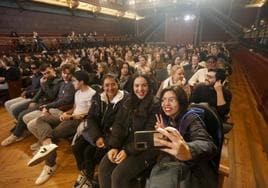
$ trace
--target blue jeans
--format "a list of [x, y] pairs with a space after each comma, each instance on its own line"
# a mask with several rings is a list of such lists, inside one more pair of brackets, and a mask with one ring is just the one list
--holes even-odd
[[26, 99], [21, 97], [17, 97], [19, 98], [12, 99], [5, 102], [5, 107], [9, 114], [15, 118], [15, 119], [19, 119], [18, 118], [19, 113], [28, 108], [29, 102], [30, 104], [31, 99]]
[[21, 137], [24, 131], [27, 130], [27, 126], [24, 122], [23, 120], [23, 116], [29, 113], [38, 109], [39, 109], [39, 105], [37, 103], [36, 106], [31, 108], [26, 109], [19, 113], [17, 120], [18, 121], [16, 126], [12, 131], [13, 134], [17, 137]]

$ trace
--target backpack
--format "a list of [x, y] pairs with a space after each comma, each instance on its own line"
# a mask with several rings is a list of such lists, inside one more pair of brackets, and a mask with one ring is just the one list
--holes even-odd
[[206, 103], [193, 103], [188, 107], [188, 111], [183, 116], [181, 121], [181, 125], [178, 129], [182, 136], [184, 135], [188, 127], [195, 118], [193, 117], [195, 117], [199, 118], [202, 123], [202, 124], [208, 133], [212, 138], [214, 143], [218, 149], [218, 152], [211, 161], [211, 163], [215, 171], [218, 172], [220, 162], [221, 154], [222, 147], [224, 138], [223, 130], [223, 126], [221, 121], [216, 111]]

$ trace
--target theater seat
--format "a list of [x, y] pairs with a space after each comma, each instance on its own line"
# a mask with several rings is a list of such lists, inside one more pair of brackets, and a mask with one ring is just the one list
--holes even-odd
[[1, 90], [0, 93], [0, 105], [3, 105], [5, 102], [6, 101], [8, 100], [8, 94], [9, 96], [8, 91], [9, 90]]
[[18, 97], [21, 95], [22, 83], [22, 81], [20, 80], [16, 80], [18, 81], [7, 81], [8, 85], [8, 91], [9, 97], [10, 99]]

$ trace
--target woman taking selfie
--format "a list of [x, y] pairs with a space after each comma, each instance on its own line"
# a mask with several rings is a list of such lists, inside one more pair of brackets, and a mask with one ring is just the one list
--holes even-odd
[[212, 137], [206, 131], [199, 116], [187, 113], [188, 102], [186, 93], [181, 87], [173, 87], [171, 88], [167, 88], [163, 90], [160, 97], [161, 101], [161, 105], [163, 113], [157, 116], [157, 120], [156, 125], [157, 131], [164, 136], [161, 138], [157, 137], [154, 141], [154, 144], [161, 147], [161, 152], [160, 159], [154, 167], [151, 173], [150, 179], [147, 182], [146, 188], [178, 188], [176, 187], [185, 188], [213, 188], [218, 187], [217, 177], [218, 173], [218, 169], [211, 164], [213, 157], [218, 153], [217, 148], [213, 141]]
[[143, 75], [137, 75], [133, 78], [132, 87], [129, 98], [123, 104], [117, 115], [116, 119], [112, 127], [112, 132], [109, 141], [109, 145], [111, 149], [107, 153], [102, 160], [99, 167], [99, 180], [100, 188], [129, 188], [136, 187], [132, 184], [137, 176], [155, 162], [156, 153], [152, 151], [137, 151], [134, 147], [134, 131], [150, 130], [154, 130], [154, 127], [156, 120], [155, 114], [159, 113], [160, 105], [157, 99], [153, 95], [149, 79]]

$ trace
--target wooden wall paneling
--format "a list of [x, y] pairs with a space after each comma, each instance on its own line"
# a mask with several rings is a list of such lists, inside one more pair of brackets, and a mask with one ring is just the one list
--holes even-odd
[[88, 32], [92, 32], [96, 31], [100, 34], [107, 33], [116, 35], [129, 34], [134, 33], [133, 21], [131, 20], [120, 19], [110, 20], [105, 20], [97, 17], [95, 18], [89, 18], [74, 16], [62, 15], [49, 13], [29, 11], [21, 11], [20, 9], [6, 8], [0, 7], [0, 12], [2, 12], [0, 19], [0, 33], [10, 33], [11, 31], [15, 31], [18, 33], [30, 33], [35, 30], [39, 32], [40, 34], [45, 33], [58, 33], [60, 34], [69, 33], [72, 31], [79, 33]]
[[194, 37], [194, 33], [196, 22], [195, 20], [192, 20], [188, 22], [184, 21], [183, 17], [180, 13], [179, 15], [173, 14], [168, 14], [166, 17], [165, 42], [169, 44], [173, 44], [174, 45], [180, 43], [193, 43]]

